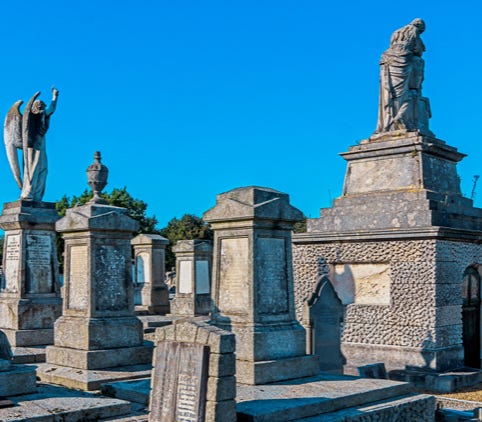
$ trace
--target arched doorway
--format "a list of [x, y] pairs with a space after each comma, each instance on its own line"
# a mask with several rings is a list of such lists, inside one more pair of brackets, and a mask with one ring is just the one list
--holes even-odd
[[480, 305], [480, 298], [481, 278], [478, 270], [479, 264], [473, 264], [464, 271], [464, 276], [462, 285], [463, 305], [462, 309], [463, 329], [464, 364], [469, 367], [480, 368]]

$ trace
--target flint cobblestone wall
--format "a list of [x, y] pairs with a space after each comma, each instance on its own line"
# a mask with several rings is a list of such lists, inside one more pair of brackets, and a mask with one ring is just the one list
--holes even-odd
[[461, 284], [465, 268], [474, 262], [482, 262], [482, 247], [478, 244], [435, 239], [388, 241], [364, 241], [321, 243], [301, 243], [293, 236], [293, 264], [295, 287], [295, 297], [297, 317], [301, 320], [303, 302], [313, 291], [320, 277], [329, 273], [330, 265], [337, 264], [371, 264], [384, 263], [389, 265], [391, 278], [390, 287], [390, 305], [374, 305], [346, 304], [345, 311], [342, 342], [388, 345], [411, 347], [442, 347], [461, 343], [462, 329], [461, 311], [462, 299]]

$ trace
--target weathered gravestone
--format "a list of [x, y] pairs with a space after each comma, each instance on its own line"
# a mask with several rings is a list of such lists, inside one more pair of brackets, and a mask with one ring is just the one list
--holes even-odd
[[157, 343], [155, 350], [153, 380], [152, 379], [153, 390], [150, 414], [150, 420], [155, 421], [175, 422], [181, 421], [204, 422], [207, 381], [208, 349], [205, 345], [167, 341]]
[[212, 251], [213, 249], [211, 241], [196, 239], [194, 240], [180, 240], [173, 248], [176, 258], [176, 276], [177, 280], [176, 289], [176, 295], [171, 304], [171, 311], [173, 316], [188, 316], [205, 315], [209, 314], [211, 303], [211, 281]]
[[203, 217], [214, 229], [213, 298], [212, 324], [236, 334], [237, 345], [236, 356], [236, 375], [238, 382], [246, 384], [260, 384], [313, 375], [319, 372], [318, 356], [306, 355], [306, 331], [295, 318], [291, 254], [291, 232], [295, 223], [303, 218], [303, 214], [289, 203], [289, 195], [268, 188], [256, 187], [246, 187], [232, 190], [217, 196], [216, 206], [206, 212]]
[[167, 239], [159, 235], [151, 234], [140, 234], [130, 241], [133, 247], [135, 263], [135, 279], [134, 286], [135, 308], [137, 313], [161, 314], [165, 314], [169, 312], [169, 296], [168, 287], [165, 281], [165, 249], [169, 242]]
[[[152, 347], [143, 344], [143, 331], [141, 321], [135, 316], [133, 301], [133, 286], [131, 276], [131, 247], [130, 242], [133, 232], [137, 229], [138, 223], [127, 215], [127, 209], [104, 205], [99, 195], [101, 188], [93, 186], [98, 189], [92, 201], [85, 205], [68, 209], [65, 217], [58, 221], [56, 227], [58, 232], [62, 233], [65, 241], [65, 273], [63, 315], [55, 322], [55, 337], [54, 346], [48, 346], [46, 352], [47, 364], [38, 369], [42, 380], [80, 389], [89, 390], [97, 389], [104, 380], [126, 379], [136, 377], [135, 373], [124, 372], [117, 370], [117, 375], [99, 372], [97, 377], [95, 370], [139, 364], [148, 364], [151, 360]], [[96, 153], [94, 166], [101, 171], [100, 154]], [[84, 371], [68, 369], [77, 368]]]
[[235, 335], [201, 321], [178, 320], [172, 325], [156, 329], [157, 345], [154, 353], [153, 372], [151, 379], [150, 422], [175, 422], [179, 421], [194, 422], [236, 422], [236, 404], [235, 355]]
[[45, 345], [53, 343], [53, 326], [56, 319], [60, 316], [62, 303], [58, 278], [58, 269], [55, 231], [54, 226], [59, 217], [53, 203], [20, 200], [15, 202], [5, 203], [3, 211], [0, 217], [0, 226], [5, 232], [3, 264], [4, 274], [4, 280], [0, 295], [0, 328], [4, 331], [13, 347]]
[[307, 352], [320, 356], [320, 370], [324, 372], [342, 373], [345, 360], [341, 351], [341, 336], [343, 316], [344, 311], [343, 306], [334, 289], [330, 281], [327, 277], [322, 277], [319, 281], [313, 293], [304, 303], [302, 322], [307, 331]]

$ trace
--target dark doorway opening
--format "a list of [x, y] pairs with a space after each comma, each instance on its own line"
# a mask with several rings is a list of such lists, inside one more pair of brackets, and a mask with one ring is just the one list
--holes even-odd
[[464, 364], [469, 367], [476, 368], [480, 368], [480, 315], [480, 296], [481, 278], [478, 270], [479, 264], [474, 264], [465, 269], [462, 286], [463, 302], [462, 312], [463, 324], [463, 336], [464, 358]]

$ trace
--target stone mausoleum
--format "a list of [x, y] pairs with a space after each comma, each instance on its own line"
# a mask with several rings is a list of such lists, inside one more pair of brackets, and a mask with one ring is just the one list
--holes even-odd
[[[298, 313], [301, 317], [304, 298], [313, 298], [313, 292], [321, 291], [319, 284], [329, 279], [343, 307], [341, 319], [340, 350], [346, 362], [345, 371], [351, 372], [355, 367], [383, 361], [388, 369], [420, 368], [441, 371], [467, 366], [480, 368], [480, 284], [479, 263], [482, 259], [482, 209], [474, 208], [472, 200], [462, 196], [456, 166], [466, 156], [436, 137], [427, 125], [431, 116], [429, 99], [423, 96], [424, 64], [422, 57], [425, 47], [420, 36], [426, 30], [423, 19], [416, 19], [392, 34], [389, 47], [382, 55], [380, 62], [380, 96], [377, 128], [373, 135], [340, 155], [348, 162], [343, 191], [331, 208], [321, 210], [319, 218], [308, 219], [307, 232], [293, 237], [294, 268]], [[306, 313], [311, 320], [303, 323], [316, 331], [316, 325], [323, 324], [323, 311]]]
[[480, 368], [480, 291], [480, 279], [477, 263], [482, 261], [482, 209], [474, 208], [471, 200], [462, 196], [456, 165], [465, 156], [441, 140], [415, 132], [398, 132], [375, 136], [354, 146], [341, 156], [348, 162], [342, 196], [334, 201], [333, 207], [321, 210], [320, 218], [308, 219], [307, 232], [293, 237], [294, 268], [298, 316], [301, 312], [303, 299], [309, 296], [323, 276], [327, 275], [344, 307], [341, 341], [341, 350], [348, 368], [375, 362], [384, 362], [388, 369], [403, 369], [406, 365], [441, 370], [457, 368], [464, 364], [464, 350], [476, 350], [476, 358], [465, 364]]

